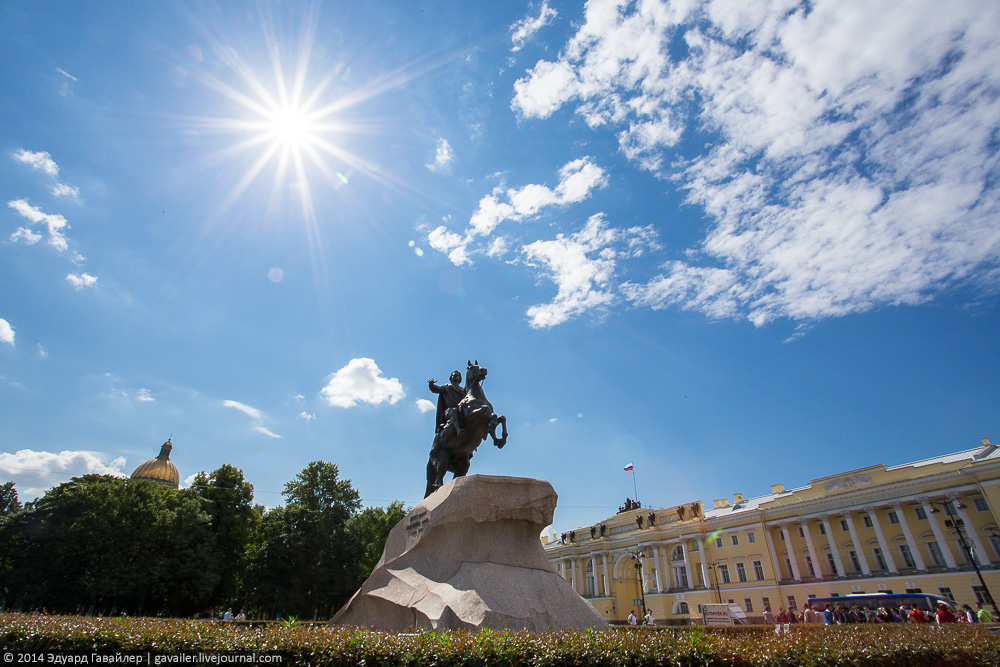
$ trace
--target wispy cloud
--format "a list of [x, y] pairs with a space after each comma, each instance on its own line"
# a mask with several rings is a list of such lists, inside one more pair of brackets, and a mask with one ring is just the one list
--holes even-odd
[[5, 318], [0, 318], [0, 342], [15, 346], [15, 333], [9, 322]]
[[431, 231], [428, 236], [428, 241], [432, 248], [448, 255], [453, 264], [460, 266], [472, 263], [472, 254], [498, 255], [497, 249], [506, 249], [506, 243], [494, 240], [486, 242], [481, 239], [492, 235], [498, 226], [507, 221], [518, 222], [533, 218], [546, 208], [567, 206], [587, 199], [595, 189], [603, 187], [607, 181], [606, 173], [588, 157], [572, 160], [559, 170], [559, 183], [553, 188], [540, 184], [529, 184], [517, 189], [498, 187], [490, 194], [481, 199], [464, 232], [459, 234], [442, 225]]
[[560, 107], [571, 104], [590, 127], [614, 132], [624, 155], [687, 192], [687, 201], [702, 208], [712, 224], [703, 240], [683, 261], [670, 261], [647, 283], [628, 283], [622, 291], [636, 306], [690, 308], [714, 317], [746, 318], [759, 325], [781, 316], [806, 321], [890, 305], [922, 303], [953, 286], [970, 281], [995, 291], [1000, 251], [997, 136], [999, 111], [1000, 5], [976, 1], [953, 7], [927, 0], [902, 4], [858, 1], [740, 5], [722, 1], [624, 4], [606, 0], [592, 0], [586, 4], [585, 19], [554, 61], [539, 61], [516, 84], [511, 107], [524, 118], [548, 118]]
[[20, 497], [25, 500], [34, 498], [42, 494], [53, 485], [67, 481], [70, 477], [88, 474], [103, 474], [124, 477], [125, 458], [120, 457], [107, 462], [105, 456], [98, 452], [65, 450], [58, 453], [22, 449], [12, 453], [0, 451], [0, 475], [15, 481]]
[[[23, 217], [28, 219], [30, 224], [44, 223], [49, 236], [48, 244], [60, 251], [68, 250], [68, 242], [63, 230], [68, 228], [68, 223], [62, 215], [56, 214], [46, 214], [39, 208], [31, 205], [24, 199], [9, 200], [7, 205]], [[30, 245], [35, 243], [40, 239], [39, 235], [28, 228], [22, 227], [15, 231], [10, 237], [10, 241], [24, 240]]]
[[235, 400], [226, 399], [221, 402], [222, 406], [234, 409], [244, 414], [252, 419], [255, 423], [252, 428], [257, 432], [272, 438], [282, 438], [282, 436], [275, 433], [265, 427], [260, 423], [264, 420], [264, 415], [262, 411], [251, 406]]
[[262, 412], [259, 410], [250, 406], [234, 400], [222, 400], [222, 406], [235, 409], [241, 412], [255, 420], [261, 420], [263, 416]]
[[75, 289], [79, 290], [84, 288], [93, 286], [97, 283], [98, 278], [86, 273], [76, 274], [70, 273], [72, 274], [67, 274], [66, 279]]
[[315, 420], [316, 418], [315, 414], [309, 413], [305, 411], [301, 411], [298, 415], [298, 418], [304, 421], [309, 422]]
[[442, 137], [438, 142], [435, 151], [434, 161], [426, 166], [432, 171], [438, 172], [444, 170], [452, 162], [454, 155], [453, 151], [449, 143]]
[[354, 407], [360, 402], [375, 405], [385, 403], [394, 404], [406, 395], [398, 378], [385, 378], [376, 363], [371, 358], [355, 358], [342, 368], [329, 376], [326, 384], [320, 392], [322, 397], [329, 405], [344, 408]]
[[536, 15], [530, 15], [518, 21], [511, 27], [512, 51], [516, 52], [521, 50], [529, 39], [539, 30], [553, 21], [558, 15], [556, 11], [548, 6], [547, 0], [543, 0]]
[[51, 194], [56, 197], [69, 197], [78, 201], [80, 197], [80, 193], [78, 188], [64, 183], [58, 183], [51, 188]]
[[587, 222], [583, 229], [571, 235], [560, 234], [553, 240], [541, 240], [525, 245], [521, 251], [526, 264], [542, 269], [542, 275], [553, 281], [559, 290], [551, 303], [531, 306], [527, 311], [531, 327], [544, 328], [558, 325], [583, 312], [607, 307], [617, 300], [614, 279], [618, 260], [636, 253], [653, 242], [654, 235], [650, 227], [620, 230], [609, 227], [602, 215], [594, 215]]
[[42, 151], [35, 152], [24, 149], [20, 149], [13, 154], [14, 159], [35, 169], [43, 172], [52, 177], [57, 177], [59, 172], [59, 168], [48, 152]]

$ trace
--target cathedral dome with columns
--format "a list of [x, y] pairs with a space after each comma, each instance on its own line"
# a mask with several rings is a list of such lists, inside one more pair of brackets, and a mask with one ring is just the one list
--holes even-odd
[[169, 438], [162, 446], [160, 452], [157, 457], [142, 464], [135, 469], [130, 478], [134, 480], [147, 480], [175, 488], [179, 488], [180, 478], [178, 469], [169, 459], [172, 448], [172, 442]]

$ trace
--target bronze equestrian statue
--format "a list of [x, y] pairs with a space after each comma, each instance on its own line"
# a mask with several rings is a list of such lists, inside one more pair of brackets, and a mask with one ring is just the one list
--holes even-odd
[[[463, 376], [456, 370], [451, 375], [449, 385], [437, 385], [434, 379], [428, 381], [429, 389], [438, 395], [435, 435], [427, 466], [427, 485], [425, 497], [444, 484], [444, 477], [447, 472], [452, 472], [454, 478], [467, 475], [473, 453], [489, 434], [495, 446], [503, 449], [508, 436], [505, 416], [495, 414], [493, 407], [483, 392], [482, 383], [487, 375], [487, 369], [478, 365], [478, 361], [468, 363], [465, 388], [460, 383]], [[497, 439], [496, 430], [499, 425], [502, 429], [501, 437]]]

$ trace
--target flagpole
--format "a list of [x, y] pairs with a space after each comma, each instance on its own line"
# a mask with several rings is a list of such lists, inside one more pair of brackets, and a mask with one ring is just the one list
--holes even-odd
[[634, 492], [636, 503], [639, 504], [637, 492], [636, 480], [634, 467], [633, 465], [632, 473], [633, 471], [633, 476]]

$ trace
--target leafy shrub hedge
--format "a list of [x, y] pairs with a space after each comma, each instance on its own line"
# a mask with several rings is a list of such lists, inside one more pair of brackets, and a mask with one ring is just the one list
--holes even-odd
[[800, 626], [781, 636], [764, 626], [714, 629], [688, 628], [639, 628], [539, 634], [526, 632], [429, 632], [398, 634], [345, 627], [320, 625], [238, 624], [231, 622], [137, 618], [101, 618], [11, 614], [0, 614], [0, 647], [8, 651], [34, 652], [151, 654], [253, 652], [282, 658], [270, 664], [291, 665], [446, 667], [514, 666], [553, 667], [568, 665], [629, 667], [656, 666], [782, 667], [803, 666], [967, 667], [1000, 665], [1000, 638], [981, 625], [938, 627], [862, 625], [832, 627]]

